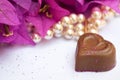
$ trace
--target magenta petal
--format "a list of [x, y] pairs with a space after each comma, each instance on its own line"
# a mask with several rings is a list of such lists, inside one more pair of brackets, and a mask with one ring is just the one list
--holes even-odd
[[16, 44], [19, 45], [17, 44], [22, 45], [35, 45], [34, 41], [33, 43], [32, 40], [25, 38], [25, 34], [20, 33], [16, 33], [16, 38], [11, 42], [9, 43], [16, 45]]
[[85, 1], [86, 0], [76, 0], [82, 5], [84, 5]]
[[15, 7], [7, 0], [0, 0], [0, 8], [3, 9], [8, 9], [9, 7], [9, 10], [15, 10]]
[[25, 19], [30, 23], [31, 23], [35, 26], [36, 30], [36, 32], [40, 34], [42, 38], [43, 37], [44, 37], [47, 31], [55, 22], [53, 19], [50, 19], [44, 16], [30, 17], [30, 16]]
[[57, 2], [63, 3], [67, 5], [72, 5], [76, 6], [73, 4], [76, 4], [76, 1], [80, 1], [78, 2], [82, 4], [84, 1], [85, 0], [54, 0]]
[[16, 38], [10, 43], [13, 44], [16, 45], [14, 44], [25, 45], [35, 45], [35, 44], [30, 37], [27, 31], [27, 29], [24, 23], [20, 26], [18, 27], [21, 27], [17, 30], [16, 31]]
[[16, 36], [17, 38], [16, 32], [14, 32], [14, 35], [7, 37], [0, 35], [0, 43], [9, 43], [14, 40], [15, 40]]
[[29, 15], [35, 16], [38, 15], [38, 12], [40, 8], [40, 4], [36, 2], [32, 2], [31, 7], [30, 5]]
[[19, 28], [16, 26], [9, 26], [10, 31], [14, 33], [14, 34], [8, 37], [3, 36], [4, 32], [4, 25], [2, 24], [0, 24], [0, 30], [3, 32], [0, 32], [0, 43], [9, 43], [15, 39], [16, 35], [15, 36], [16, 32], [13, 32], [17, 29]]
[[35, 17], [30, 16], [26, 17], [26, 20], [30, 23], [31, 23], [35, 26], [36, 30], [36, 32], [42, 35], [43, 31], [43, 29], [41, 19], [39, 16]]
[[41, 19], [42, 23], [43, 31], [42, 35], [45, 36], [47, 32], [47, 30], [49, 30], [53, 25], [54, 23], [55, 25], [55, 20], [48, 18], [44, 16], [41, 16], [42, 21]]
[[15, 2], [23, 8], [27, 10], [29, 10], [31, 4], [31, 0], [12, 0]]
[[40, 5], [42, 4], [42, 0], [38, 0]]
[[117, 12], [119, 12], [120, 14], [120, 7], [119, 9], [120, 0], [103, 0], [105, 1], [100, 1], [101, 3], [102, 4], [106, 6], [109, 6], [110, 7]]
[[[0, 1], [0, 23], [2, 23], [10, 25], [19, 25], [20, 23], [14, 8], [8, 1], [4, 0], [5, 1]], [[8, 4], [7, 5], [7, 3], [8, 3]]]
[[63, 16], [71, 14], [70, 13], [68, 10], [61, 7], [57, 4], [58, 3], [54, 1], [56, 0], [46, 0], [46, 2], [50, 7], [50, 13], [54, 16], [52, 17], [56, 20], [60, 20]]

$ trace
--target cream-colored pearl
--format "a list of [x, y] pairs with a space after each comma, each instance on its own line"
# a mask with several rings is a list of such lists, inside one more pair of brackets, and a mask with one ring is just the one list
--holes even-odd
[[66, 25], [68, 26], [64, 27], [64, 31], [68, 30], [69, 29], [74, 29], [74, 26], [72, 25]]
[[41, 38], [39, 34], [35, 33], [34, 33], [32, 37], [32, 38], [35, 43], [39, 43], [41, 40]]
[[56, 33], [53, 35], [57, 38], [61, 37], [62, 35], [62, 33]]
[[88, 32], [93, 33], [98, 33], [98, 30], [94, 29], [92, 29]]
[[47, 40], [49, 40], [53, 38], [53, 31], [52, 30], [48, 30], [46, 36], [44, 38]]
[[113, 18], [115, 16], [115, 12], [111, 10], [111, 12], [110, 10], [108, 14], [110, 18]]
[[61, 22], [63, 26], [67, 26], [67, 25], [71, 24], [70, 18], [67, 16], [66, 16], [62, 18], [61, 21]]
[[78, 23], [77, 25], [76, 23], [75, 30], [75, 31], [84, 30], [84, 25], [82, 23]]
[[94, 22], [94, 19], [91, 17], [90, 16], [87, 20], [89, 23]]
[[72, 25], [68, 25], [68, 29], [73, 29], [75, 27]]
[[100, 29], [101, 29], [105, 26], [107, 22], [105, 20], [101, 20], [101, 25], [97, 27]]
[[78, 21], [77, 18], [78, 16], [77, 15], [73, 13], [74, 14], [70, 14], [69, 18], [70, 18], [72, 24], [78, 23], [76, 22]]
[[85, 16], [82, 14], [78, 14], [78, 18], [77, 18], [79, 23], [81, 23], [85, 21]]
[[97, 26], [101, 26], [102, 25], [102, 21], [100, 20], [95, 20], [94, 24]]
[[85, 32], [81, 30], [79, 31], [78, 31], [77, 35], [78, 33], [78, 37], [79, 36], [83, 35]]
[[64, 37], [67, 39], [72, 39], [74, 34], [74, 31], [71, 29], [69, 29], [64, 32]]
[[56, 33], [61, 33], [63, 30], [63, 26], [61, 24], [57, 23], [53, 26], [53, 31]]
[[94, 24], [90, 23], [89, 22], [85, 28], [85, 33], [88, 33], [92, 31], [95, 32], [92, 30], [96, 29], [94, 30], [98, 30], [98, 27]]
[[114, 17], [115, 15], [116, 14], [112, 11], [107, 11], [109, 12], [103, 13], [103, 18], [107, 20], [108, 20]]
[[94, 28], [98, 27], [93, 23], [88, 23], [87, 26], [88, 29]]
[[99, 11], [93, 11], [91, 15], [92, 18], [97, 19], [101, 19], [102, 17], [102, 13]]
[[82, 34], [83, 35], [85, 32], [82, 30], [75, 32], [74, 37], [75, 40], [78, 40]]

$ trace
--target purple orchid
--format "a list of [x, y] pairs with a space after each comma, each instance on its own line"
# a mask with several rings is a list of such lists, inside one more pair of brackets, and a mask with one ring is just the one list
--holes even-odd
[[16, 8], [7, 0], [1, 0], [0, 3], [0, 43], [7, 43], [14, 44], [12, 43], [17, 44], [34, 44], [28, 35], [28, 34], [24, 26], [24, 23], [20, 21], [20, 20], [17, 13]]

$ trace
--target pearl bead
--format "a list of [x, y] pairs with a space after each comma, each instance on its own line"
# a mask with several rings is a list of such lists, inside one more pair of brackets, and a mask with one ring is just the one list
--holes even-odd
[[73, 37], [74, 31], [71, 29], [69, 29], [64, 32], [64, 37], [67, 39], [72, 39]]
[[93, 33], [98, 33], [98, 30], [94, 29], [92, 29], [88, 32]]
[[61, 21], [61, 22], [63, 26], [67, 26], [67, 25], [71, 24], [70, 18], [66, 16], [62, 18]]
[[102, 25], [101, 21], [102, 22], [101, 20], [95, 20], [95, 22], [94, 22], [96, 26], [101, 26]]
[[96, 20], [91, 17], [90, 17], [86, 20], [91, 23], [91, 22], [95, 22], [93, 21]]
[[114, 11], [109, 11], [109, 12], [108, 14], [110, 18], [113, 18], [115, 15]]
[[75, 27], [72, 25], [68, 25], [68, 29], [73, 29]]
[[81, 30], [77, 32], [78, 36], [80, 36], [84, 34], [85, 32]]
[[82, 34], [83, 35], [85, 32], [82, 30], [75, 32], [74, 37], [75, 40], [78, 40]]
[[53, 26], [53, 31], [56, 33], [61, 33], [63, 30], [63, 26], [61, 24], [57, 23]]
[[88, 29], [94, 28], [98, 27], [93, 23], [88, 23], [87, 26]]
[[88, 23], [86, 27], [85, 28], [85, 33], [89, 33], [90, 32], [91, 34], [91, 30], [93, 32], [95, 32], [93, 31], [98, 29], [98, 27], [91, 23]]
[[97, 27], [100, 29], [101, 29], [105, 26], [107, 22], [105, 20], [101, 20], [101, 25]]
[[102, 17], [102, 13], [99, 11], [93, 11], [91, 15], [92, 18], [97, 19], [101, 19]]
[[56, 33], [53, 35], [57, 38], [61, 37], [62, 35], [62, 33]]
[[103, 18], [107, 20], [108, 20], [114, 17], [115, 16], [115, 12], [110, 10], [111, 11], [103, 11]]
[[47, 40], [49, 40], [53, 38], [53, 31], [52, 30], [48, 30], [46, 36], [44, 38]]
[[41, 40], [41, 38], [39, 34], [35, 33], [32, 35], [32, 38], [35, 43], [39, 43]]
[[78, 17], [78, 22], [81, 23], [85, 21], [85, 16], [83, 14], [79, 14]]
[[73, 13], [73, 15], [72, 13], [69, 17], [71, 21], [72, 25], [73, 24], [77, 23], [78, 19], [77, 21], [77, 15]]
[[84, 29], [84, 25], [80, 23], [78, 23], [77, 25], [76, 23], [75, 30], [76, 31], [83, 30]]

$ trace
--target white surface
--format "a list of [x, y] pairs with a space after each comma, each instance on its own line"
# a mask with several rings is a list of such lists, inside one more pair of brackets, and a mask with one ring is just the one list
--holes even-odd
[[112, 21], [101, 30], [100, 33], [104, 38], [112, 42], [115, 44], [117, 52], [117, 63], [116, 67], [112, 70], [107, 72], [97, 72], [99, 73], [91, 72], [75, 72], [74, 67], [74, 63], [76, 46], [76, 42], [71, 40], [69, 41], [62, 39], [54, 39], [50, 41], [44, 41], [36, 46], [32, 47], [12, 47], [0, 48], [0, 53], [5, 53], [0, 55], [0, 80], [120, 80], [120, 18], [114, 18], [116, 19], [112, 19]]

